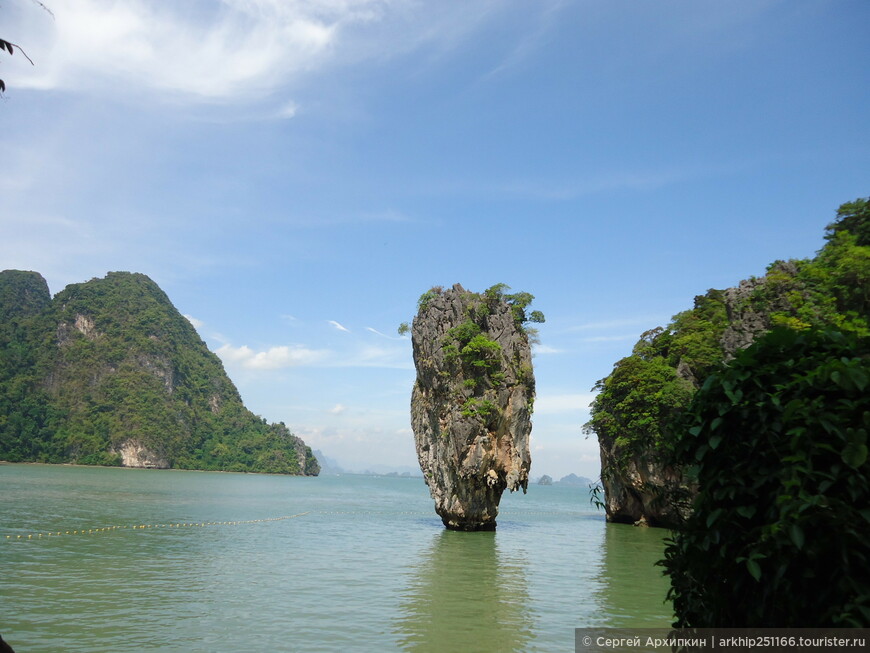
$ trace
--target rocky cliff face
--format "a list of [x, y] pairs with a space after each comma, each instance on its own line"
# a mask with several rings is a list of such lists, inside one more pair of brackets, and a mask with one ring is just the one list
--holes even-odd
[[458, 284], [445, 291], [435, 289], [422, 297], [412, 328], [413, 353], [417, 374], [411, 404], [411, 419], [418, 459], [438, 513], [447, 528], [466, 531], [495, 529], [499, 502], [504, 490], [527, 489], [530, 464], [529, 440], [535, 387], [528, 336], [522, 325], [524, 314], [498, 293], [481, 294], [469, 292]]
[[35, 272], [3, 271], [0, 275], [0, 410], [0, 459], [19, 461], [68, 462], [159, 468], [169, 467], [304, 474], [317, 474], [319, 468], [311, 451], [282, 424], [268, 424], [247, 410], [220, 362], [160, 288], [145, 275], [114, 271], [103, 278], [69, 286], [52, 299], [44, 279]]
[[660, 463], [655, 451], [647, 450], [638, 455], [633, 455], [623, 462], [617, 445], [599, 440], [602, 470], [601, 480], [604, 493], [604, 505], [607, 521], [618, 523], [627, 523], [645, 526], [676, 527], [691, 514], [691, 506], [695, 490], [686, 483], [680, 472]]

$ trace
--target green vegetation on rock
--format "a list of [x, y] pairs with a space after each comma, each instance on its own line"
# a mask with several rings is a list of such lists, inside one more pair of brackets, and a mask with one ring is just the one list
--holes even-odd
[[73, 462], [84, 464], [118, 465], [127, 457], [137, 464], [160, 467], [301, 474], [316, 474], [319, 468], [309, 448], [282, 424], [269, 424], [246, 409], [216, 355], [209, 351], [188, 320], [178, 312], [160, 288], [144, 275], [118, 272], [64, 289], [53, 300], [40, 274], [7, 270], [0, 274], [0, 458], [12, 461]]
[[827, 226], [824, 246], [813, 259], [777, 261], [770, 265], [765, 276], [744, 281], [737, 287], [724, 290], [712, 289], [695, 299], [694, 308], [675, 315], [669, 324], [643, 333], [631, 355], [615, 363], [612, 373], [598, 382], [593, 389], [599, 391], [591, 407], [591, 418], [584, 427], [584, 432], [596, 434], [604, 447], [613, 448], [619, 461], [634, 455], [654, 456], [668, 448], [667, 421], [687, 407], [694, 392], [713, 369], [772, 328], [783, 327], [799, 330], [832, 327], [858, 335], [870, 335], [870, 202], [865, 198], [840, 206], [836, 220]]

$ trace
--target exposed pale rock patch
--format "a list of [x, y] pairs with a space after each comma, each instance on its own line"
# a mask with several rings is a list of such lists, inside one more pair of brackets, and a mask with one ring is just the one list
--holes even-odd
[[170, 464], [165, 458], [146, 448], [138, 441], [130, 439], [124, 442], [113, 452], [121, 456], [121, 462], [124, 467], [142, 468], [165, 469], [169, 468]]

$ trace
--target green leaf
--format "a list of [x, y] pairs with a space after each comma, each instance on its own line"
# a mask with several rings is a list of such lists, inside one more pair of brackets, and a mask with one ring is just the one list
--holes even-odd
[[724, 386], [724, 390], [726, 395], [734, 404], [739, 404], [743, 397], [743, 390], [739, 388], [734, 389], [730, 386]]
[[711, 526], [722, 513], [724, 509], [718, 508], [712, 512], [707, 516], [706, 525], [709, 529]]
[[855, 367], [848, 367], [848, 373], [853, 383], [860, 391], [864, 391], [870, 381], [870, 376], [862, 369]]
[[748, 519], [752, 517], [756, 512], [756, 507], [750, 505], [748, 506], [741, 506], [736, 509], [737, 513], [742, 516]]
[[796, 398], [789, 401], [783, 409], [782, 418], [784, 422], [789, 421], [795, 413], [806, 405], [804, 400], [801, 398]]
[[712, 449], [716, 450], [724, 437], [720, 435], [715, 435], [710, 438], [709, 444]]
[[805, 539], [804, 533], [802, 529], [796, 524], [792, 524], [789, 529], [789, 533], [792, 541], [797, 548], [802, 549], [804, 545]]
[[757, 562], [753, 559], [746, 560], [746, 565], [749, 572], [756, 581], [760, 581], [761, 575], [761, 569]]
[[843, 450], [841, 456], [844, 463], [857, 470], [860, 467], [866, 462], [868, 455], [868, 449], [867, 445], [857, 445], [853, 442], [849, 442]]

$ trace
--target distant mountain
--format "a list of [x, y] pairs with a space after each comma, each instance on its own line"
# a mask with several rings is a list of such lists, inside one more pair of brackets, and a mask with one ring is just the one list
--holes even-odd
[[419, 467], [407, 466], [393, 466], [382, 464], [377, 464], [367, 467], [363, 472], [351, 472], [354, 473], [360, 473], [364, 475], [387, 476], [405, 476], [417, 478], [422, 478], [422, 472]]
[[339, 475], [347, 473], [344, 469], [342, 469], [334, 459], [327, 457], [321, 450], [314, 450], [313, 454], [317, 460], [320, 466], [320, 475]]
[[564, 485], [588, 487], [595, 482], [590, 479], [572, 473], [563, 477], [558, 481], [553, 484], [555, 485]]
[[405, 466], [392, 466], [384, 464], [376, 464], [363, 469], [358, 468], [354, 469], [348, 469], [344, 468], [334, 459], [329, 457], [320, 450], [316, 450], [312, 453], [316, 458], [320, 466], [320, 475], [343, 475], [345, 474], [367, 476], [380, 476], [414, 478], [422, 478], [422, 473], [419, 467]]
[[311, 450], [283, 424], [269, 424], [246, 409], [217, 356], [208, 349], [195, 330], [151, 279], [141, 274], [114, 271], [103, 278], [69, 286], [52, 299], [44, 278], [36, 272], [0, 271], [0, 460], [261, 472], [316, 475], [320, 468]]

